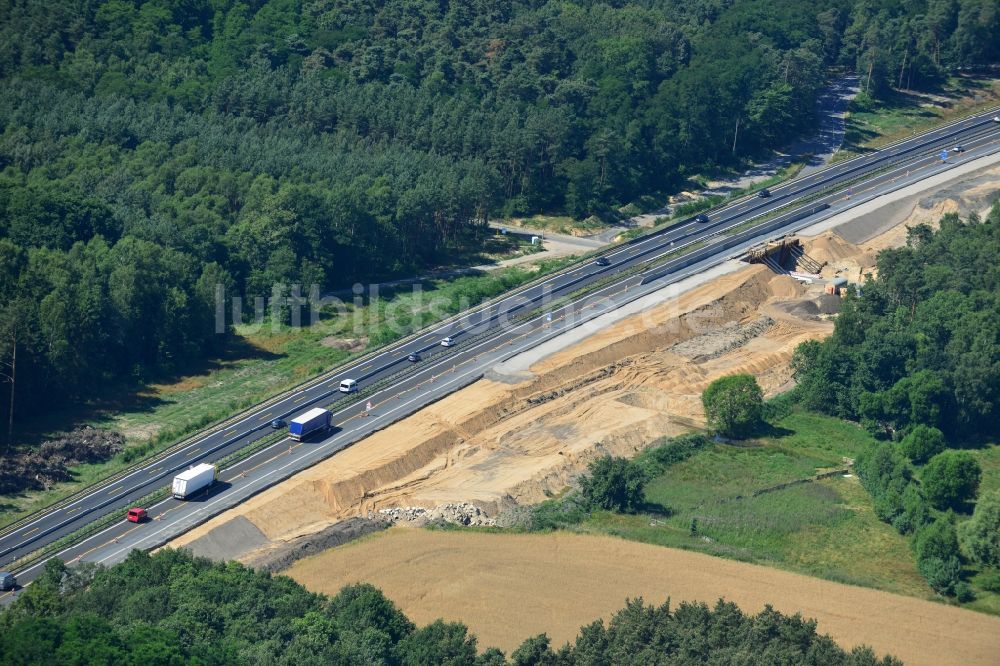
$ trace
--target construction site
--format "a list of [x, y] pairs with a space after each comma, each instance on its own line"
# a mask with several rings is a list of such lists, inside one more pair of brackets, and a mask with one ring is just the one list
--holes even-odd
[[[768, 397], [793, 385], [789, 362], [798, 344], [830, 335], [844, 291], [874, 273], [878, 251], [905, 243], [909, 226], [933, 223], [946, 213], [983, 214], [1000, 185], [1000, 167], [991, 166], [870, 203], [790, 237], [753, 249], [741, 258], [657, 292], [655, 301], [607, 314], [595, 328], [562, 337], [493, 368], [484, 378], [222, 514], [171, 543], [217, 559], [232, 558], [276, 571], [285, 569], [309, 588], [327, 592], [362, 579], [377, 584], [418, 622], [441, 617], [464, 621], [490, 644], [515, 645], [537, 627], [574, 629], [619, 607], [626, 594], [648, 593], [649, 586], [606, 589], [616, 578], [601, 574], [598, 554], [636, 547], [639, 551], [618, 554], [669, 571], [693, 567], [716, 581], [663, 595], [709, 601], [724, 596], [754, 611], [767, 600], [783, 611], [817, 617], [820, 630], [896, 654], [909, 663], [985, 663], [1000, 650], [999, 643], [967, 649], [961, 661], [936, 659], [963, 640], [965, 630], [1000, 636], [1000, 619], [957, 609], [945, 609], [927, 601], [854, 588], [845, 607], [815, 601], [847, 595], [840, 583], [810, 579], [810, 587], [790, 574], [736, 562], [691, 560], [710, 557], [661, 548], [655, 558], [639, 544], [615, 546], [586, 544], [587, 536], [555, 540], [547, 548], [583, 550], [577, 556], [552, 559], [546, 548], [527, 549], [549, 564], [523, 562], [518, 566], [562, 569], [571, 558], [585, 569], [573, 574], [605, 579], [588, 592], [552, 586], [539, 613], [514, 612], [517, 595], [496, 597], [490, 606], [471, 609], [472, 588], [490, 589], [488, 572], [507, 547], [489, 546], [496, 557], [485, 557], [480, 541], [451, 540], [455, 535], [421, 531], [397, 541], [381, 536], [323, 553], [328, 548], [383, 529], [387, 524], [419, 526], [431, 520], [489, 526], [511, 508], [533, 504], [563, 493], [597, 455], [633, 456], [656, 439], [705, 427], [700, 394], [712, 380], [733, 373], [753, 373]], [[941, 633], [960, 626], [966, 629], [932, 638], [909, 630], [910, 622], [896, 616], [894, 635], [883, 632], [868, 619], [882, 613], [921, 617], [937, 613]], [[367, 545], [403, 559], [405, 575], [383, 562], [380, 575]], [[735, 581], [743, 576], [768, 586], [766, 598], [742, 589]], [[469, 570], [458, 568], [446, 553], [468, 554]], [[677, 578], [668, 578], [657, 590], [676, 590]], [[951, 624], [940, 621], [946, 611], [960, 614]], [[518, 618], [507, 623], [492, 623], [493, 617]], [[424, 557], [404, 555], [416, 548]]]

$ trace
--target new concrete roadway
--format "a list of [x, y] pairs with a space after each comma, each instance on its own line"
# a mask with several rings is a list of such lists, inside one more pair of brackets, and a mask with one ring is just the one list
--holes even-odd
[[[210, 430], [165, 454], [0, 532], [0, 569], [167, 484], [176, 473], [198, 463], [216, 461], [273, 432], [269, 423], [275, 418], [290, 418], [316, 406], [330, 407], [336, 427], [315, 441], [299, 443], [284, 438], [221, 473], [221, 482], [191, 501], [169, 499], [147, 508], [153, 519], [143, 524], [117, 522], [73, 547], [54, 553], [66, 561], [118, 562], [133, 548], [153, 548], [282, 479], [321, 460], [369, 434], [478, 379], [488, 367], [634, 299], [735, 256], [752, 245], [791, 232], [870, 199], [1000, 149], [1000, 126], [993, 111], [948, 125], [774, 188], [769, 198], [748, 197], [711, 212], [707, 224], [690, 219], [608, 250], [608, 266], [588, 261], [561, 271], [442, 325], [433, 326], [401, 342], [323, 376], [274, 401], [249, 411], [238, 420]], [[341, 380], [352, 377], [367, 394], [359, 398], [338, 392]], [[16, 572], [22, 586], [39, 574], [42, 560]], [[565, 298], [587, 287], [591, 290], [573, 300]], [[444, 337], [453, 338], [453, 347], [440, 346]], [[422, 354], [416, 364], [407, 360], [410, 353]], [[4, 593], [0, 601], [9, 601], [13, 593]], [[963, 152], [950, 151], [961, 144]]]

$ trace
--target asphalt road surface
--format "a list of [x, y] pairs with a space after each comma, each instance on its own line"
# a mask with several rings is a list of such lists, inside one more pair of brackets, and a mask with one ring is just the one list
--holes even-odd
[[[433, 326], [421, 333], [317, 379], [230, 422], [206, 432], [188, 443], [0, 532], [0, 569], [169, 483], [175, 474], [197, 463], [216, 461], [273, 432], [269, 423], [276, 418], [288, 419], [319, 405], [332, 409], [335, 428], [311, 441], [299, 443], [283, 438], [221, 474], [219, 483], [190, 501], [167, 499], [148, 509], [153, 519], [140, 525], [118, 521], [80, 544], [57, 553], [64, 561], [91, 561], [111, 564], [124, 558], [133, 547], [150, 549], [284, 478], [323, 459], [372, 432], [481, 377], [487, 367], [623, 304], [719, 263], [764, 240], [797, 230], [825, 217], [970, 160], [1000, 150], [1000, 123], [993, 122], [994, 111], [949, 125], [774, 188], [769, 198], [748, 197], [711, 213], [707, 224], [689, 220], [607, 251], [608, 266], [588, 261], [550, 276], [440, 326]], [[364, 395], [340, 394], [339, 383], [346, 378], [356, 379]], [[35, 578], [42, 565], [42, 561], [16, 572], [21, 585]], [[565, 298], [587, 286], [594, 288], [583, 297]], [[8, 602], [15, 593], [0, 593], [0, 603]], [[446, 335], [454, 340], [453, 347], [440, 346]], [[420, 353], [422, 361], [408, 362], [410, 353]], [[962, 153], [950, 151], [957, 145], [964, 147]]]

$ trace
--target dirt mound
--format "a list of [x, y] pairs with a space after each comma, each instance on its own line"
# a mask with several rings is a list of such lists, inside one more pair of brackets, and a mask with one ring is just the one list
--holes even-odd
[[351, 544], [299, 562], [285, 572], [311, 590], [333, 594], [346, 584], [364, 581], [376, 585], [419, 625], [438, 619], [465, 622], [479, 638], [479, 646], [496, 646], [509, 651], [526, 638], [546, 631], [556, 647], [574, 638], [580, 627], [622, 608], [627, 597], [642, 597], [648, 603], [703, 601], [711, 604], [721, 597], [738, 604], [746, 612], [758, 612], [766, 603], [783, 612], [817, 619], [819, 632], [829, 634], [845, 648], [863, 643], [901, 658], [908, 666], [993, 665], [1000, 650], [1000, 618], [928, 601], [818, 579], [703, 554], [612, 538], [567, 534], [498, 534], [397, 528], [365, 541]]
[[73, 479], [69, 467], [85, 463], [94, 463], [106, 461], [124, 448], [125, 438], [121, 433], [85, 426], [62, 435], [56, 439], [44, 442], [35, 450], [19, 453], [0, 460], [0, 495], [22, 492], [28, 490], [44, 490], [56, 483]]
[[810, 239], [803, 239], [802, 244], [807, 255], [825, 266], [821, 273], [824, 277], [845, 276], [854, 281], [860, 281], [864, 272], [873, 269], [875, 262], [875, 253], [864, 251], [859, 252], [859, 248], [849, 243], [833, 232], [828, 232]]

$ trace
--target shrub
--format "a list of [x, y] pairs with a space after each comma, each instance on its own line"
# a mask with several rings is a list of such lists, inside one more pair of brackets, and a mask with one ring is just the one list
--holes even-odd
[[534, 530], [552, 530], [580, 523], [587, 518], [589, 512], [578, 496], [572, 495], [561, 499], [548, 500], [539, 504], [531, 509], [529, 529]]
[[705, 436], [698, 434], [687, 434], [668, 439], [661, 445], [652, 447], [639, 457], [635, 462], [644, 472], [648, 478], [662, 473], [667, 468], [689, 458], [710, 444], [709, 440]]
[[920, 464], [925, 462], [945, 450], [946, 444], [943, 433], [939, 429], [920, 424], [914, 427], [903, 439], [900, 444], [900, 448], [904, 454], [914, 462]]
[[1000, 593], [1000, 571], [993, 571], [981, 574], [977, 577], [976, 582], [980, 588], [991, 592]]
[[916, 555], [918, 570], [934, 590], [940, 593], [950, 595], [955, 593], [955, 586], [959, 583], [961, 575], [961, 566], [958, 543], [955, 527], [948, 520], [939, 519], [918, 531], [913, 542], [913, 547]]
[[752, 434], [761, 426], [764, 410], [762, 390], [753, 376], [748, 374], [739, 374], [720, 378], [711, 383], [702, 394], [702, 400], [709, 425], [718, 433], [728, 437], [742, 438]]
[[959, 602], [966, 603], [975, 600], [975, 595], [971, 586], [966, 581], [959, 581], [954, 587], [954, 593], [956, 598]]
[[985, 565], [1000, 568], [1000, 489], [985, 493], [977, 503], [972, 518], [960, 526], [962, 544], [972, 560]]
[[624, 513], [635, 513], [642, 507], [645, 501], [643, 487], [645, 476], [639, 467], [624, 458], [618, 457], [604, 456], [592, 462], [589, 466], [589, 474], [581, 480], [581, 492], [587, 506], [592, 510], [600, 509], [616, 511]]
[[981, 478], [981, 470], [979, 464], [970, 453], [959, 451], [946, 451], [933, 457], [923, 470], [922, 478], [924, 494], [935, 507], [943, 510], [950, 508], [961, 510], [967, 501], [975, 499]]

